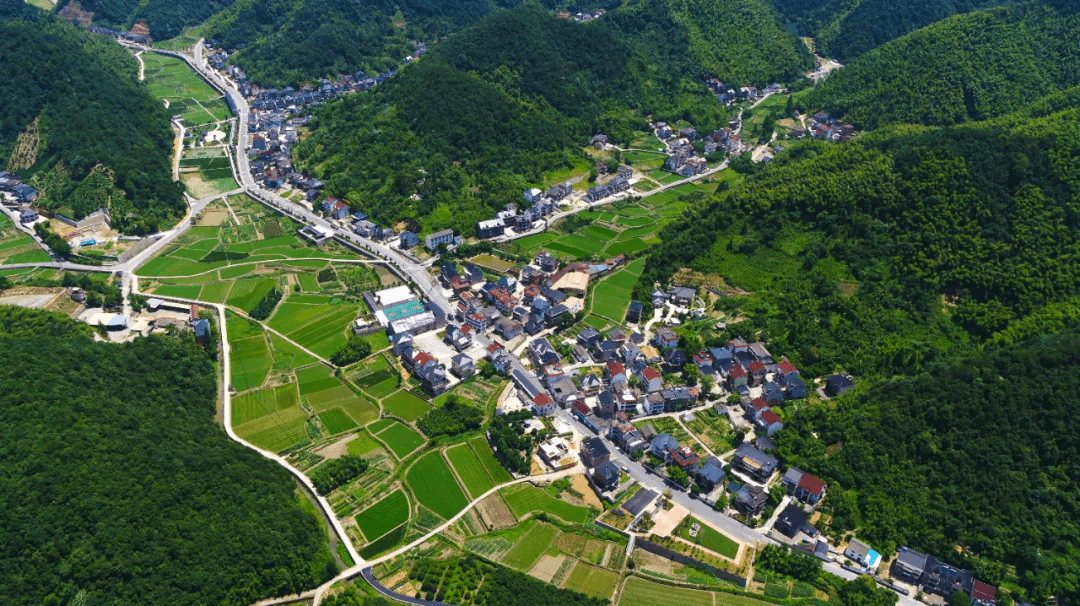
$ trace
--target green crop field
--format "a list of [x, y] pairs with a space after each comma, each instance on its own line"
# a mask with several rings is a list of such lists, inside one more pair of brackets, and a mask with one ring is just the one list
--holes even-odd
[[617, 573], [579, 561], [565, 582], [564, 587], [591, 596], [601, 598], [608, 598], [612, 596], [618, 577]]
[[592, 512], [586, 507], [575, 506], [551, 496], [549, 493], [530, 484], [519, 484], [502, 490], [501, 493], [514, 515], [519, 518], [532, 511], [543, 511], [551, 514], [567, 522], [586, 524], [592, 517]]
[[406, 474], [406, 482], [419, 502], [444, 518], [449, 519], [465, 507], [469, 503], [454, 477], [448, 465], [439, 452], [430, 452], [416, 461]]
[[358, 425], [340, 408], [334, 408], [326, 411], [318, 413], [318, 415], [323, 424], [331, 435], [341, 433], [354, 428]]
[[359, 513], [355, 517], [357, 525], [370, 543], [409, 520], [409, 503], [404, 491], [397, 490]]
[[739, 544], [727, 536], [701, 522], [695, 518], [691, 518], [691, 524], [697, 521], [700, 525], [700, 529], [696, 537], [689, 537], [689, 527], [683, 528], [680, 532], [680, 536], [690, 542], [699, 544], [704, 548], [733, 559], [737, 556]]
[[316, 411], [322, 411], [339, 408], [345, 412], [358, 424], [364, 424], [378, 417], [379, 413], [377, 406], [358, 395], [348, 387], [333, 379], [337, 384], [332, 388], [316, 392], [308, 395], [308, 400]]
[[[586, 236], [590, 238], [602, 241], [607, 241], [612, 239], [619, 233], [614, 230], [597, 225], [591, 225], [581, 232]], [[611, 221], [614, 217], [613, 215], [609, 215], [606, 221]]]
[[584, 250], [568, 245], [560, 240], [556, 240], [548, 243], [544, 248], [552, 252], [563, 253], [562, 257], [568, 255], [572, 259], [584, 258], [590, 256], [590, 253]]
[[202, 286], [198, 299], [200, 300], [212, 303], [224, 303], [228, 296], [229, 291], [232, 285], [232, 282], [212, 282]]
[[222, 279], [229, 280], [237, 278], [253, 271], [258, 267], [253, 264], [246, 264], [223, 268], [218, 272]]
[[363, 456], [375, 450], [381, 449], [384, 447], [372, 438], [368, 433], [362, 431], [356, 434], [356, 438], [349, 441], [347, 445], [348, 454], [352, 455]]
[[231, 290], [227, 301], [228, 305], [238, 307], [249, 314], [254, 308], [277, 284], [276, 280], [268, 278], [244, 278], [236, 281]]
[[[688, 589], [652, 582], [636, 577], [629, 577], [624, 586], [618, 606], [714, 606], [712, 592]], [[747, 599], [759, 606], [763, 606], [764, 602]], [[722, 593], [718, 596], [727, 595]]]
[[367, 429], [373, 434], [377, 434], [398, 422], [393, 419], [384, 418], [368, 424]]
[[425, 443], [423, 436], [410, 428], [400, 423], [394, 422], [393, 424], [378, 432], [377, 437], [388, 445], [390, 448], [399, 459], [403, 459]]
[[271, 451], [278, 452], [289, 448], [307, 439], [307, 433], [305, 427], [307, 415], [299, 405], [295, 405], [234, 427], [236, 434], [257, 446]]
[[446, 454], [472, 499], [478, 498], [494, 486], [494, 483], [477, 457], [468, 444], [460, 444], [446, 450]]
[[548, 548], [558, 531], [557, 527], [544, 523], [537, 523], [531, 528], [518, 540], [513, 548], [502, 558], [501, 563], [527, 572]]
[[255, 390], [232, 397], [232, 423], [237, 426], [298, 404], [296, 389], [295, 385], [291, 383], [277, 387]]
[[577, 249], [585, 251], [589, 255], [594, 255], [599, 253], [606, 245], [606, 241], [597, 240], [578, 234], [569, 234], [559, 239], [558, 242]]
[[329, 358], [347, 342], [346, 330], [355, 318], [357, 310], [354, 305], [333, 305], [331, 306], [314, 306], [323, 312], [322, 316], [287, 334], [289, 338], [323, 358]]
[[303, 292], [308, 293], [312, 293], [319, 292], [319, 286], [315, 274], [309, 273], [302, 273], [297, 275], [297, 279]]
[[639, 238], [634, 238], [629, 240], [613, 242], [605, 249], [604, 254], [612, 256], [625, 255], [635, 253], [646, 249], [650, 246]]
[[169, 101], [170, 115], [181, 115], [190, 126], [225, 120], [231, 115], [222, 96], [207, 84], [182, 60], [153, 53], [143, 53], [142, 58], [144, 65], [144, 78], [149, 92], [160, 99]]
[[234, 341], [230, 344], [231, 376], [233, 388], [239, 392], [258, 387], [264, 382], [273, 362], [263, 335], [253, 337]]
[[426, 401], [420, 398], [408, 391], [402, 390], [383, 400], [382, 405], [385, 410], [408, 422], [412, 422], [419, 418], [432, 409], [431, 405]]
[[470, 440], [469, 443], [481, 464], [496, 484], [502, 484], [510, 481], [513, 479], [510, 473], [499, 463], [485, 437], [479, 436]]
[[181, 298], [186, 299], [198, 299], [202, 287], [195, 285], [178, 285], [166, 284], [156, 288], [152, 293], [164, 296]]

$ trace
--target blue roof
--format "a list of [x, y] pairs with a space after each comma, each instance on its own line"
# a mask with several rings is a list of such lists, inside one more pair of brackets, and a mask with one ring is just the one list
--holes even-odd
[[717, 467], [711, 463], [708, 463], [698, 470], [698, 475], [713, 484], [717, 484], [723, 479], [726, 474], [722, 469]]
[[193, 330], [196, 337], [207, 336], [209, 332], [210, 326], [209, 321], [205, 319], [196, 319], [192, 324]]
[[678, 441], [668, 434], [659, 434], [652, 440], [651, 444], [652, 448], [659, 450], [668, 451], [677, 449], [679, 445]]

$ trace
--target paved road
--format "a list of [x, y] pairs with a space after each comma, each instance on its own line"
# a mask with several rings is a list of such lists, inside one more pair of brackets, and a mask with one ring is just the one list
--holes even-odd
[[378, 593], [396, 601], [419, 606], [453, 606], [445, 603], [420, 599], [396, 593], [385, 587], [375, 579], [371, 567], [367, 567], [362, 570], [362, 576]]

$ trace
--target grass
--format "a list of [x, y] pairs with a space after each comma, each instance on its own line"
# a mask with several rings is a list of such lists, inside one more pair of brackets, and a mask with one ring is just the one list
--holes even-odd
[[611, 597], [619, 576], [614, 572], [579, 561], [565, 582], [564, 587], [593, 597], [604, 598]]
[[479, 436], [470, 440], [469, 443], [481, 464], [496, 484], [502, 484], [513, 480], [512, 475], [499, 463], [485, 437]]
[[231, 376], [233, 388], [239, 392], [258, 387], [263, 383], [273, 363], [270, 352], [262, 335], [238, 340], [230, 343]]
[[736, 557], [738, 552], [739, 544], [730, 538], [695, 518], [691, 517], [691, 524], [695, 522], [699, 523], [700, 529], [696, 537], [689, 537], [689, 527], [683, 528], [680, 532], [680, 536], [693, 543], [696, 543], [707, 549], [732, 559]]
[[[618, 606], [713, 606], [713, 592], [688, 589], [652, 582], [636, 577], [629, 577], [624, 586]], [[764, 604], [755, 600], [749, 600], [760, 604]]]
[[400, 423], [394, 423], [377, 434], [379, 439], [386, 443], [393, 452], [399, 459], [403, 459], [426, 442], [419, 433]]
[[409, 520], [409, 503], [404, 491], [397, 490], [359, 513], [355, 517], [357, 525], [369, 541], [374, 541]]
[[331, 435], [345, 432], [358, 426], [341, 408], [334, 408], [318, 414], [318, 415], [323, 424]]
[[479, 497], [489, 490], [495, 485], [482, 464], [468, 444], [461, 444], [447, 449], [446, 454], [469, 494], [474, 499]]
[[403, 390], [396, 393], [382, 401], [382, 405], [385, 410], [408, 422], [412, 422], [419, 418], [432, 409], [429, 403], [408, 391]]
[[548, 548], [558, 531], [557, 527], [543, 523], [537, 523], [531, 528], [517, 541], [515, 545], [503, 558], [501, 563], [527, 572]]
[[457, 483], [448, 465], [438, 452], [430, 452], [416, 461], [406, 474], [406, 481], [419, 503], [446, 519], [451, 518], [468, 504], [468, 500]]
[[512, 512], [519, 519], [528, 513], [535, 511], [543, 511], [553, 515], [567, 522], [585, 524], [593, 517], [589, 508], [572, 505], [556, 498], [544, 491], [530, 484], [521, 484], [504, 489], [501, 493]]

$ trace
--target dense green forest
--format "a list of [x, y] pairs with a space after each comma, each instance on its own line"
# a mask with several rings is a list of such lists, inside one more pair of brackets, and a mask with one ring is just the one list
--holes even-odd
[[618, 32], [619, 36], [633, 45], [648, 62], [672, 79], [681, 74], [698, 75], [706, 72], [734, 85], [765, 85], [770, 83], [791, 81], [813, 67], [813, 60], [806, 46], [784, 28], [775, 10], [764, 0], [628, 0], [598, 22], [604, 27]]
[[[978, 357], [932, 367], [925, 373], [881, 382], [856, 395], [842, 399], [835, 407], [802, 409], [776, 437], [783, 460], [826, 478], [830, 483], [827, 505], [834, 511], [833, 526], [838, 530], [859, 528], [859, 536], [884, 554], [898, 546], [907, 545], [972, 569], [980, 579], [997, 586], [1011, 574], [1006, 567], [1015, 566], [1017, 581], [1037, 604], [1051, 595], [1070, 602], [1080, 599], [1080, 524], [1075, 512], [1080, 501], [1080, 446], [1072, 417], [1075, 403], [1080, 399], [1080, 333], [1074, 332], [992, 350]], [[965, 546], [964, 553], [956, 553], [955, 545]]]
[[585, 159], [581, 148], [595, 132], [605, 132], [612, 141], [628, 143], [636, 130], [647, 129], [646, 113], [665, 120], [690, 119], [703, 133], [726, 124], [727, 112], [699, 81], [658, 71], [606, 27], [560, 20], [538, 7], [499, 11], [440, 43], [418, 63], [402, 69], [397, 76], [366, 95], [347, 95], [316, 111], [312, 132], [296, 149], [297, 164], [327, 182], [327, 190], [384, 223], [415, 217], [426, 231], [450, 227], [471, 236], [478, 221], [489, 219], [510, 200], [517, 201], [526, 187], [541, 182], [545, 171], [570, 168]]
[[1004, 3], [1011, 0], [772, 0], [773, 4], [790, 24], [797, 29], [800, 35], [814, 37], [820, 54], [846, 62], [882, 44], [950, 16]]
[[[179, 35], [185, 27], [200, 23], [232, 3], [234, 0], [78, 0], [79, 6], [85, 10], [93, 13], [93, 23], [102, 25], [128, 29], [135, 23], [145, 22], [149, 28], [152, 38], [156, 40], [165, 40]], [[60, 0], [56, 10], [60, 10], [66, 5], [77, 0]]]
[[433, 40], [480, 19], [494, 8], [492, 0], [408, 0], [398, 3], [385, 0], [241, 0], [212, 19], [206, 34], [222, 42], [227, 49], [246, 44], [230, 61], [245, 69], [250, 80], [265, 86], [297, 85], [303, 82], [338, 73], [352, 73], [359, 69], [375, 74], [399, 67], [404, 57], [415, 50], [410, 40]]
[[752, 335], [758, 329], [809, 374], [819, 375], [841, 369], [878, 377], [918, 372], [935, 360], [972, 348], [998, 334], [1011, 341], [1041, 326], [1061, 326], [1080, 285], [1080, 160], [1080, 109], [1073, 108], [1041, 118], [1013, 117], [946, 128], [897, 127], [872, 133], [843, 145], [811, 142], [793, 146], [767, 168], [664, 228], [663, 242], [649, 257], [636, 295], [646, 301], [653, 280], [666, 281], [680, 266], [722, 276], [751, 294], [723, 299], [720, 307], [750, 319], [728, 329]]
[[7, 604], [249, 604], [263, 597], [298, 592], [318, 584], [337, 572], [325, 534], [314, 514], [302, 510], [295, 481], [280, 466], [229, 440], [214, 420], [216, 383], [211, 359], [189, 339], [152, 337], [125, 344], [93, 342], [89, 326], [48, 312], [0, 305], [0, 445], [0, 602]]
[[1059, 2], [1057, 9], [1049, 3], [1027, 3], [983, 10], [946, 19], [877, 48], [827, 78], [806, 100], [810, 106], [824, 108], [864, 129], [899, 123], [942, 125], [989, 118], [1012, 112], [1037, 99], [1080, 82], [1080, 4]]
[[[17, 157], [18, 174], [38, 185], [43, 194], [37, 205], [79, 218], [107, 203], [115, 226], [126, 233], [154, 232], [185, 212], [181, 186], [172, 181], [170, 158], [173, 138], [167, 112], [137, 80], [137, 60], [111, 39], [87, 33], [52, 16], [19, 11], [10, 4], [25, 5], [17, 0], [0, 0], [5, 7], [0, 15], [16, 12], [23, 16], [0, 21], [0, 55], [7, 57], [5, 77], [0, 80], [0, 105], [6, 109], [0, 117], [0, 159], [5, 167], [14, 153]], [[30, 136], [36, 119], [37, 137]], [[26, 132], [21, 145], [16, 145], [21, 133]]]

